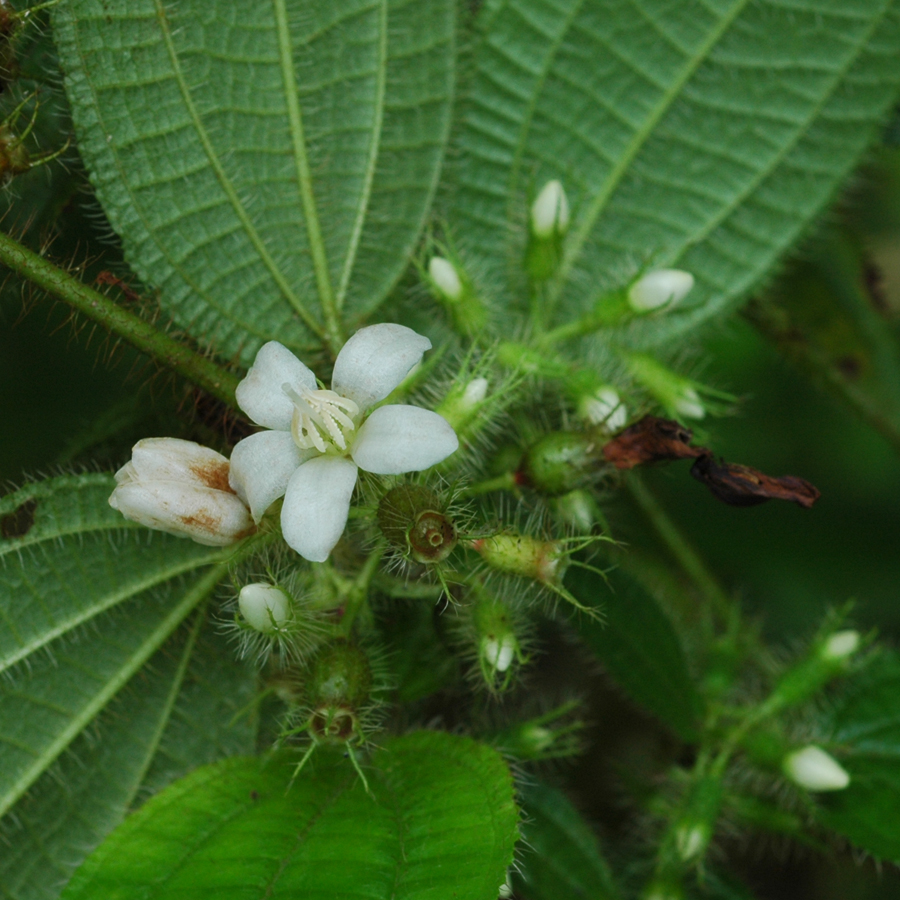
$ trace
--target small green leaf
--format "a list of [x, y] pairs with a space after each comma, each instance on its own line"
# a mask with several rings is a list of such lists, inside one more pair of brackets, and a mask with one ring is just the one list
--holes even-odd
[[522, 854], [522, 876], [516, 893], [529, 900], [614, 900], [619, 896], [596, 836], [562, 792], [538, 782], [523, 790], [522, 804], [525, 821], [522, 828], [525, 849]]
[[225, 356], [249, 362], [263, 341], [274, 338], [296, 349], [308, 345], [313, 334], [336, 336], [339, 313], [353, 321], [375, 309], [402, 273], [430, 205], [447, 139], [454, 72], [454, 2], [447, 0], [356, 0], [233, 5], [225, 0], [192, 0], [171, 8], [159, 0], [74, 0], [53, 8], [54, 28], [81, 152], [104, 210], [123, 241], [128, 262], [184, 329]]
[[599, 658], [613, 679], [637, 702], [654, 714], [685, 741], [695, 740], [702, 704], [689, 673], [681, 643], [668, 618], [651, 596], [621, 572], [611, 572], [605, 580], [591, 571], [573, 568], [567, 577], [567, 586], [582, 604], [602, 609], [605, 621], [599, 622], [583, 617], [577, 625], [586, 644]]
[[67, 900], [136, 897], [215, 897], [219, 900], [288, 896], [398, 900], [439, 900], [454, 897], [470, 900], [496, 900], [498, 887], [504, 882], [517, 835], [517, 816], [510, 774], [497, 753], [468, 739], [435, 732], [420, 732], [386, 741], [366, 769], [372, 795], [367, 794], [348, 760], [338, 753], [317, 752], [299, 777], [290, 784], [298, 755], [286, 752], [267, 759], [237, 758], [203, 768], [165, 790], [127, 820], [86, 862], [63, 895]]
[[639, 266], [675, 267], [692, 271], [698, 282], [680, 311], [641, 320], [640, 329], [620, 337], [658, 343], [687, 331], [711, 315], [729, 309], [764, 276], [818, 214], [873, 139], [895, 100], [899, 82], [900, 22], [894, 0], [725, 0], [713, 3], [690, 0], [676, 5], [658, 0], [509, 0], [491, 5], [482, 20], [482, 36], [474, 51], [476, 71], [458, 139], [461, 152], [451, 215], [458, 246], [474, 259], [489, 286], [508, 284], [504, 298], [511, 307], [522, 294], [521, 274], [528, 200], [550, 179], [561, 178], [571, 202], [572, 220], [557, 281], [549, 290], [549, 302], [568, 314], [587, 312], [604, 290], [620, 286]]
[[822, 797], [817, 812], [822, 823], [844, 835], [856, 845], [884, 860], [900, 862], [900, 829], [898, 815], [900, 808], [900, 655], [888, 652], [884, 653], [850, 683], [834, 710], [832, 739], [834, 755], [851, 776], [850, 785], [844, 790]]

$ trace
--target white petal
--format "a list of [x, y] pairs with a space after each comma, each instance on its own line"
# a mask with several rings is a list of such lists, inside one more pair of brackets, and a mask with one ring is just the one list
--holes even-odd
[[237, 386], [236, 397], [238, 405], [256, 423], [264, 427], [285, 431], [290, 430], [294, 407], [293, 402], [284, 394], [282, 384], [302, 385], [311, 390], [318, 389], [315, 377], [311, 370], [283, 345], [271, 340], [260, 349], [247, 375]]
[[386, 397], [396, 388], [432, 345], [429, 339], [402, 325], [386, 323], [363, 328], [354, 334], [341, 349], [336, 360], [332, 380], [332, 389], [341, 395], [355, 401], [363, 411]]
[[284, 494], [290, 478], [301, 463], [318, 453], [314, 450], [300, 450], [296, 445], [289, 431], [264, 431], [246, 438], [238, 443], [233, 450], [231, 460], [230, 485], [251, 509], [254, 520], [258, 522], [270, 505]]
[[390, 405], [375, 410], [360, 429], [351, 451], [354, 461], [364, 470], [375, 474], [388, 475], [424, 470], [441, 461], [457, 450], [459, 443], [453, 428], [437, 413], [414, 406]]
[[288, 484], [282, 509], [281, 521], [284, 539], [295, 551], [308, 560], [324, 562], [343, 533], [348, 516], [350, 501], [357, 478], [357, 466], [345, 458], [333, 456], [318, 456], [299, 466]]
[[151, 528], [180, 536], [190, 537], [199, 543], [212, 546], [226, 546], [254, 531], [248, 510], [236, 494], [204, 487], [186, 485], [182, 482], [143, 481], [139, 483], [120, 484], [114, 491], [109, 503], [128, 519]]
[[187, 483], [197, 483], [216, 489], [227, 490], [228, 460], [216, 451], [191, 441], [173, 438], [150, 438], [141, 440], [132, 448], [132, 460], [116, 473], [117, 483], [146, 480], [159, 481], [183, 481]]

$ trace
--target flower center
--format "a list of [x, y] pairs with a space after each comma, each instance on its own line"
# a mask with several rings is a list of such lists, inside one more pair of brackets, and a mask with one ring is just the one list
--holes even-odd
[[301, 450], [314, 448], [323, 453], [332, 445], [343, 451], [347, 449], [347, 433], [355, 430], [359, 409], [356, 403], [330, 390], [311, 390], [302, 385], [297, 389], [286, 383], [281, 388], [294, 404], [295, 408], [292, 420], [291, 433], [296, 444]]

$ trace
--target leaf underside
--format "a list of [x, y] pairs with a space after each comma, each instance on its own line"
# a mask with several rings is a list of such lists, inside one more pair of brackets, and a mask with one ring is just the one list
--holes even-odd
[[692, 271], [698, 282], [683, 310], [644, 320], [617, 335], [621, 341], [656, 344], [727, 310], [759, 282], [818, 214], [871, 141], [895, 99], [900, 78], [896, 60], [900, 47], [897, 4], [891, 0], [676, 0], [499, 0], [484, 9], [475, 76], [458, 138], [460, 161], [455, 167], [450, 221], [458, 244], [489, 291], [500, 292], [505, 306], [519, 293], [528, 199], [550, 178], [561, 178], [574, 210], [558, 281], [547, 290], [550, 301], [567, 314], [586, 312], [603, 291], [623, 285], [642, 267], [674, 266]]
[[157, 0], [72, 0], [53, 9], [53, 23], [80, 149], [105, 212], [122, 241], [130, 264], [182, 328], [224, 356], [250, 362], [261, 343], [272, 338], [298, 349], [308, 345], [323, 317], [320, 300], [327, 293], [352, 322], [375, 310], [405, 267], [431, 202], [448, 133], [453, 76], [454, 4], [449, 0], [348, 0], [339, 4], [277, 0], [270, 4], [189, 1], [173, 6]]
[[457, 897], [469, 900], [494, 900], [511, 861], [517, 832], [517, 816], [510, 773], [496, 752], [465, 738], [434, 732], [419, 732], [385, 741], [366, 767], [372, 794], [367, 794], [349, 761], [340, 752], [318, 751], [294, 782], [289, 784], [299, 754], [286, 751], [269, 759], [237, 758], [198, 770], [157, 796], [128, 819], [77, 873], [63, 896], [67, 898], [172, 897], [262, 898], [272, 896], [422, 900]]

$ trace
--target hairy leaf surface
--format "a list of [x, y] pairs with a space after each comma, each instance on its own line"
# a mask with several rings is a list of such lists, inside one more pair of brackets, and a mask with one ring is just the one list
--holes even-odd
[[369, 796], [348, 760], [341, 754], [320, 750], [291, 785], [297, 753], [284, 753], [268, 759], [233, 759], [199, 770], [165, 790], [124, 823], [76, 874], [64, 897], [77, 898], [204, 896], [213, 891], [217, 898], [261, 898], [276, 895], [407, 900], [458, 897], [468, 900], [494, 900], [511, 861], [518, 830], [510, 773], [497, 753], [468, 739], [435, 732], [420, 732], [383, 742], [366, 769], [372, 792]]
[[[56, 897], [68, 874], [121, 818], [132, 802], [196, 765], [253, 747], [253, 728], [246, 721], [230, 728], [228, 721], [249, 700], [255, 680], [247, 667], [234, 663], [220, 639], [211, 634], [207, 613], [201, 611], [187, 630], [178, 627], [204, 603], [226, 572], [228, 553], [131, 525], [107, 504], [114, 481], [107, 475], [67, 476], [31, 485], [0, 500], [0, 671], [0, 810], [5, 850], [0, 865], [0, 897], [43, 898]], [[222, 658], [232, 663], [228, 671], [222, 671]]]
[[629, 339], [657, 343], [727, 308], [757, 283], [824, 206], [874, 136], [896, 95], [900, 74], [895, 62], [900, 46], [897, 4], [891, 0], [715, 0], [504, 0], [486, 10], [476, 54], [477, 71], [459, 139], [461, 153], [451, 214], [455, 237], [489, 290], [502, 291], [508, 304], [523, 293], [516, 274], [524, 251], [528, 199], [550, 178], [561, 178], [570, 198], [573, 216], [557, 281], [548, 288], [548, 301], [567, 312], [585, 312], [605, 289], [620, 286], [644, 266], [674, 266], [692, 271], [698, 283], [682, 311], [642, 320]]
[[430, 204], [446, 142], [453, 77], [454, 4], [449, 0], [351, 0], [325, 4], [304, 0], [277, 0], [269, 5], [190, 1], [173, 6], [157, 0], [73, 0], [54, 9], [54, 25], [80, 148], [103, 208], [124, 242], [127, 259], [144, 282], [159, 291], [159, 301], [192, 336], [248, 363], [263, 340], [274, 339], [301, 348], [324, 322], [322, 304], [341, 309], [353, 320], [374, 310], [400, 276]]

